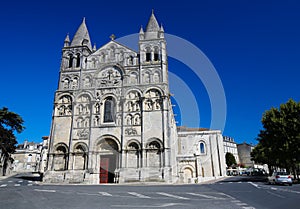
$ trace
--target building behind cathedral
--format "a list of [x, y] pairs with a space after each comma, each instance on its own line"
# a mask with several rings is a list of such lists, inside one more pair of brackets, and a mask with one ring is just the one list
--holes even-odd
[[138, 42], [139, 48], [137, 52], [115, 41], [113, 34], [110, 41], [98, 49], [92, 46], [85, 20], [81, 23], [71, 42], [69, 35], [65, 38], [59, 76], [59, 84], [55, 95], [52, 122], [49, 143], [48, 162], [44, 177], [44, 182], [82, 182], [91, 184], [106, 183], [141, 182], [151, 181], [162, 182], [188, 182], [224, 176], [226, 171], [222, 136], [220, 131], [184, 128], [176, 127], [170, 96], [168, 77], [168, 63], [166, 43], [163, 27], [159, 25], [153, 12], [145, 29], [140, 29]]

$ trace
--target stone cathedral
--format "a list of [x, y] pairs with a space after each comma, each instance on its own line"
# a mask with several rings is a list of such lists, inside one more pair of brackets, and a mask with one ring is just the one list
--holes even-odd
[[[152, 12], [146, 28], [139, 31], [138, 52], [132, 50], [115, 41], [113, 34], [110, 41], [98, 49], [92, 46], [85, 20], [80, 25], [72, 40], [70, 40], [69, 35], [65, 38], [60, 69], [58, 89], [55, 93], [54, 105], [49, 144], [47, 166], [43, 181], [48, 182], [81, 182], [90, 184], [107, 183], [142, 182], [150, 181], [163, 182], [189, 182], [193, 179], [200, 177], [214, 177], [224, 175], [225, 163], [222, 148], [222, 137], [220, 131], [180, 129], [176, 127], [170, 96], [168, 81], [168, 64], [166, 46], [163, 27], [159, 25], [155, 16]], [[206, 156], [207, 162], [201, 161], [201, 157]], [[185, 140], [191, 135], [190, 143]], [[216, 151], [215, 146], [219, 146], [220, 150]]]

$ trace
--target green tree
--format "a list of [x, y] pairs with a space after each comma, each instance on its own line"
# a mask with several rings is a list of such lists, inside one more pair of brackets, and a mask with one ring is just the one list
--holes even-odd
[[233, 154], [228, 152], [227, 152], [225, 156], [226, 162], [227, 167], [232, 167], [230, 166], [236, 165], [236, 160]]
[[22, 118], [17, 114], [8, 110], [8, 108], [4, 107], [0, 110], [0, 144], [1, 154], [0, 159], [2, 162], [2, 171], [2, 175], [6, 175], [6, 170], [8, 163], [9, 160], [11, 160], [10, 155], [15, 152], [17, 142], [16, 139], [14, 132], [21, 133], [24, 129], [23, 122], [24, 122]]
[[286, 103], [280, 105], [280, 108], [272, 108], [264, 113], [262, 118], [262, 122], [263, 128], [260, 132], [257, 139], [259, 142], [257, 146], [253, 150], [251, 154], [252, 158], [255, 162], [266, 163], [270, 166], [280, 168], [285, 168], [294, 173], [297, 178], [296, 169], [300, 162], [300, 158], [299, 154], [300, 150], [300, 102], [296, 102], [291, 99]]

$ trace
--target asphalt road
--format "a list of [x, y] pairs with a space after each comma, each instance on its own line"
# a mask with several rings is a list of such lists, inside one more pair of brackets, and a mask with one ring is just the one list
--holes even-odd
[[143, 209], [164, 208], [187, 209], [253, 209], [300, 208], [298, 205], [300, 194], [300, 185], [286, 186], [282, 186], [266, 185], [262, 178], [232, 177], [225, 180], [209, 184], [171, 185], [48, 185], [40, 184], [37, 179], [9, 177], [9, 178], [0, 180], [0, 209], [90, 209], [95, 208], [99, 209], [120, 208], [132, 209], [136, 208]]

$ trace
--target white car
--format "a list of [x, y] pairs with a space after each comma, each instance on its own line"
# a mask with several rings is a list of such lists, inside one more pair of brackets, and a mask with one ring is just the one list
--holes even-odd
[[290, 174], [286, 172], [273, 172], [272, 176], [268, 177], [268, 183], [271, 184], [287, 184], [291, 186], [292, 184], [292, 178]]

